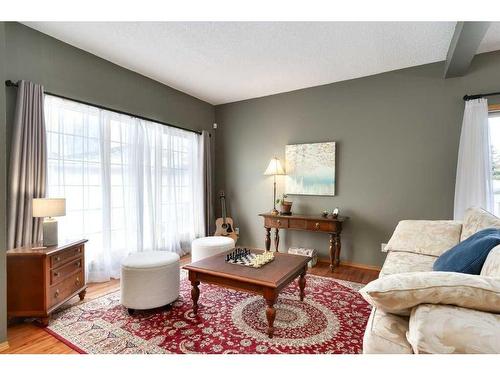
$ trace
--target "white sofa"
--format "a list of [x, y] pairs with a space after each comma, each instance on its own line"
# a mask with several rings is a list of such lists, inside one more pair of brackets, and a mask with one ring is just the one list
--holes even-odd
[[[363, 353], [399, 353], [403, 354], [420, 353], [500, 353], [500, 314], [481, 311], [443, 304], [421, 304], [411, 309], [409, 316], [392, 314], [373, 307], [364, 336]], [[432, 271], [433, 264], [440, 254], [482, 229], [494, 227], [500, 229], [500, 218], [478, 208], [471, 208], [466, 213], [463, 222], [451, 221], [406, 220], [399, 223], [391, 239], [386, 247], [387, 256], [378, 278], [400, 273]], [[500, 244], [490, 252], [482, 268], [480, 277], [500, 278]]]

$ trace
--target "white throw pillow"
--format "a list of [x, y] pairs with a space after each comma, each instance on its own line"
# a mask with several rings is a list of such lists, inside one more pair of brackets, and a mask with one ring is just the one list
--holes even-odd
[[371, 305], [389, 313], [400, 315], [409, 316], [411, 309], [419, 304], [445, 304], [489, 312], [500, 313], [500, 278], [488, 277], [450, 272], [411, 272], [385, 276], [369, 283], [359, 291], [362, 295]]
[[462, 226], [460, 222], [443, 220], [404, 220], [399, 222], [394, 232], [385, 249], [388, 251], [399, 251], [416, 253], [435, 256], [439, 256], [443, 253], [459, 243]]

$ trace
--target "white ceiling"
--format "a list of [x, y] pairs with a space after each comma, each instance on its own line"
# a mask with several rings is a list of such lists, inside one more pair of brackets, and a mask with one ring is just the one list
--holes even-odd
[[[213, 104], [221, 104], [345, 80], [438, 61], [444, 61], [455, 26], [455, 22], [25, 22], [28, 26], [122, 66]], [[494, 24], [480, 48], [482, 52], [500, 48], [500, 26]]]

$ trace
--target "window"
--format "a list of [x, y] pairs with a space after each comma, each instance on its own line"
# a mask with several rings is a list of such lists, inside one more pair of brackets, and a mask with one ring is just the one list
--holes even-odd
[[202, 233], [203, 223], [201, 204], [203, 197], [199, 157], [199, 135], [194, 133], [87, 105], [46, 95], [45, 105], [48, 157], [48, 196], [53, 197], [66, 197], [67, 215], [59, 219], [59, 235], [61, 242], [84, 237], [88, 239], [87, 249], [88, 281], [102, 281], [119, 276], [121, 259], [132, 252], [150, 250], [164, 250], [182, 253], [187, 250], [191, 241]]
[[493, 181], [492, 181], [494, 197], [494, 213], [496, 216], [500, 216], [500, 106], [490, 105], [489, 120], [489, 127], [491, 148], [492, 168]]

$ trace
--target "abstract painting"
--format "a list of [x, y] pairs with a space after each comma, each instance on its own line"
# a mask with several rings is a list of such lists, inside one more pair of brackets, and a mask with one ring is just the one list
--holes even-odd
[[335, 195], [335, 142], [324, 142], [317, 143], [286, 145], [286, 194], [309, 195], [322, 195], [331, 196]]

